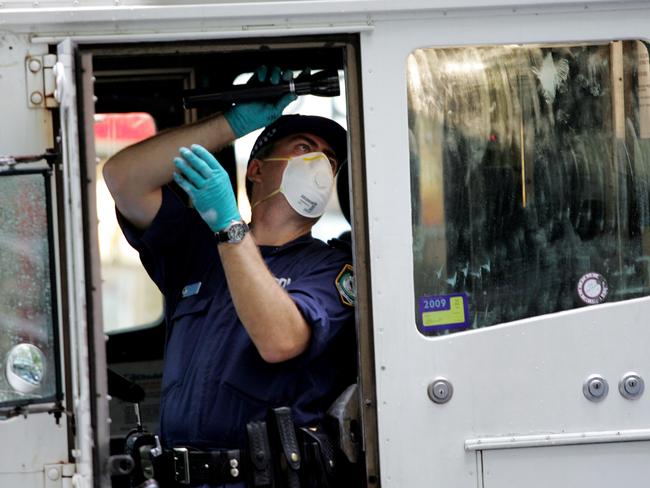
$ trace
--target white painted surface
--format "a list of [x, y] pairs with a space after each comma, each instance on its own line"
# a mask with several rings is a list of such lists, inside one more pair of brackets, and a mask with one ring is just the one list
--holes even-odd
[[[276, 16], [331, 13], [336, 12], [341, 14], [374, 13], [384, 12], [394, 14], [432, 10], [455, 10], [478, 9], [544, 7], [551, 2], [543, 0], [411, 0], [398, 2], [391, 0], [332, 0], [328, 1], [312, 0], [203, 0], [161, 1], [151, 2], [144, 0], [37, 0], [5, 0], [2, 7], [7, 14], [20, 13], [34, 14], [39, 12], [60, 13], [70, 16], [83, 15], [92, 15], [100, 11], [113, 12], [116, 20], [122, 18], [129, 10], [141, 19], [161, 11], [167, 11], [166, 16], [180, 18], [201, 16], [199, 12], [204, 11], [203, 17], [209, 17], [213, 11], [223, 12], [224, 16], [248, 16], [254, 11], [257, 15]], [[585, 6], [612, 6], [618, 9], [631, 5], [638, 5], [644, 3], [637, 0], [590, 0], [586, 1], [566, 0], [555, 0], [551, 3], [556, 7], [572, 7], [581, 9]], [[181, 10], [186, 13], [178, 15]]]
[[[650, 314], [649, 298], [570, 311], [445, 337], [425, 338], [417, 332], [413, 316], [414, 308], [409, 152], [406, 104], [406, 58], [415, 47], [585, 41], [650, 37], [650, 9], [636, 11], [564, 13], [532, 15], [472, 16], [438, 19], [431, 17], [416, 21], [375, 22], [374, 31], [361, 34], [364, 112], [373, 303], [376, 354], [381, 477], [382, 487], [422, 487], [433, 486], [475, 488], [480, 481], [475, 452], [464, 450], [465, 439], [496, 436], [648, 428], [650, 424], [650, 395], [633, 402], [621, 398], [616, 385], [624, 372], [637, 369], [643, 378], [650, 376], [650, 330], [646, 319]], [[610, 383], [609, 397], [597, 404], [587, 401], [582, 392], [582, 381], [592, 373], [602, 374]], [[454, 395], [450, 402], [440, 406], [429, 401], [426, 386], [439, 375], [453, 383]], [[556, 468], [571, 470], [572, 458], [557, 456]], [[530, 486], [523, 482], [508, 486]], [[603, 482], [592, 487], [611, 486]], [[557, 448], [548, 447], [549, 456]]]
[[603, 0], [592, 0], [581, 2], [570, 0], [555, 0], [551, 2], [536, 0], [413, 0], [405, 1], [383, 0], [337, 0], [243, 1], [211, 2], [187, 0], [183, 2], [151, 2], [112, 0], [72, 0], [64, 2], [40, 0], [36, 2], [28, 1], [3, 2], [4, 7], [0, 7], [0, 28], [33, 33], [65, 33], [69, 35], [122, 33], [149, 33], [176, 32], [191, 29], [208, 35], [218, 29], [233, 29], [253, 32], [258, 29], [267, 30], [271, 28], [289, 29], [297, 25], [315, 28], [359, 22], [371, 24], [385, 20], [405, 18], [417, 19], [429, 15], [441, 18], [453, 16], [474, 16], [478, 10], [482, 17], [549, 11], [581, 12], [595, 10], [626, 10], [645, 5], [644, 1], [632, 0], [621, 1]]
[[70, 335], [72, 391], [68, 393], [73, 398], [76, 432], [73, 451], [77, 467], [76, 488], [84, 488], [92, 486], [93, 467], [92, 463], [93, 449], [93, 434], [91, 416], [90, 381], [87, 333], [86, 296], [86, 285], [84, 255], [83, 221], [79, 143], [78, 138], [78, 121], [75, 77], [74, 54], [75, 46], [69, 39], [57, 45], [58, 63], [56, 74], [58, 80], [57, 89], [60, 94], [60, 117], [63, 160], [65, 213], [66, 217], [65, 238], [67, 261], [68, 290]]
[[[25, 58], [31, 55], [41, 55], [47, 53], [47, 46], [42, 45], [38, 46], [32, 44], [27, 36], [19, 36], [0, 30], [0, 95], [0, 112], [2, 116], [0, 128], [0, 155], [10, 155], [43, 154], [48, 147], [52, 147], [53, 141], [51, 131], [51, 112], [43, 109], [28, 109], [25, 69]], [[0, 19], [2, 14], [0, 9]]]
[[20, 417], [0, 422], [0, 483], [0, 487], [37, 488], [43, 486], [43, 465], [67, 462], [67, 432], [66, 421], [63, 417], [60, 425], [56, 425], [54, 416], [46, 414], [33, 414], [26, 418]]
[[650, 478], [650, 464], [647, 460], [650, 456], [650, 442], [606, 444], [492, 451], [483, 453], [483, 488], [511, 488], [515, 487], [538, 488], [585, 488], [602, 487], [632, 487], [645, 486]]
[[[40, 55], [47, 52], [47, 46], [33, 46], [26, 36], [17, 36], [6, 32], [0, 34], [0, 110], [2, 117], [0, 124], [0, 154], [14, 155], [40, 154], [53, 145], [51, 129], [51, 112], [43, 109], [28, 109], [25, 73], [25, 58], [30, 55]], [[26, 418], [20, 417], [0, 422], [0, 487], [40, 488], [44, 484], [43, 465], [48, 464], [67, 462], [68, 453], [67, 434], [67, 418], [63, 415], [60, 425], [56, 425], [54, 416], [46, 414], [31, 414]]]

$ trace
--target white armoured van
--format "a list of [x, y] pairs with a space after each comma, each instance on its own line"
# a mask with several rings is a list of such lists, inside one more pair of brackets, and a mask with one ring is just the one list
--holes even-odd
[[[650, 378], [650, 6], [645, 1], [404, 0], [284, 0], [190, 2], [4, 0], [0, 5], [0, 440], [0, 487], [120, 487], [120, 445], [135, 421], [133, 406], [109, 395], [107, 366], [140, 385], [147, 392], [139, 412], [152, 431], [156, 428], [164, 338], [163, 301], [120, 236], [100, 171], [104, 160], [120, 148], [164, 129], [197, 120], [215, 109], [208, 105], [185, 110], [180, 97], [184, 90], [228, 87], [261, 64], [338, 71], [342, 95], [332, 98], [303, 97], [287, 110], [326, 114], [349, 128], [349, 165], [339, 176], [339, 196], [316, 231], [324, 239], [351, 230], [356, 272], [356, 319], [359, 344], [358, 430], [366, 486], [475, 488], [644, 486], [650, 477], [650, 396], [643, 387]], [[247, 215], [241, 169], [253, 140], [251, 135], [218, 155], [239, 189], [241, 214]]]

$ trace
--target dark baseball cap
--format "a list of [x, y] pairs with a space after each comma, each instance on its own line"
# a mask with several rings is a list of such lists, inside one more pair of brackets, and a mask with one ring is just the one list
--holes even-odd
[[347, 160], [347, 132], [340, 124], [328, 118], [310, 115], [291, 114], [282, 116], [266, 127], [257, 139], [252, 149], [249, 161], [253, 159], [262, 148], [281, 139], [290, 135], [301, 133], [307, 133], [315, 135], [321, 138], [330, 145], [337, 159], [339, 169]]

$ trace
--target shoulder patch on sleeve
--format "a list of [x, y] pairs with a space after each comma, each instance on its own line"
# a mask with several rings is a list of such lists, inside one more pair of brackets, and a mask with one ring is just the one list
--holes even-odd
[[352, 248], [350, 240], [346, 240], [338, 238], [333, 238], [329, 240], [328, 239], [327, 243], [331, 248], [340, 249], [344, 250], [348, 252], [351, 252]]
[[338, 292], [343, 303], [348, 306], [354, 306], [356, 295], [353, 266], [349, 264], [345, 264], [337, 276], [335, 283]]

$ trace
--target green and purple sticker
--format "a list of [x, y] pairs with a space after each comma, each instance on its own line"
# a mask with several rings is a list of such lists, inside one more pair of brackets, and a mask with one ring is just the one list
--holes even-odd
[[468, 328], [470, 324], [468, 306], [468, 296], [464, 293], [457, 293], [457, 294], [422, 296], [419, 300], [419, 305], [420, 325], [422, 332], [427, 333], [443, 330]]

